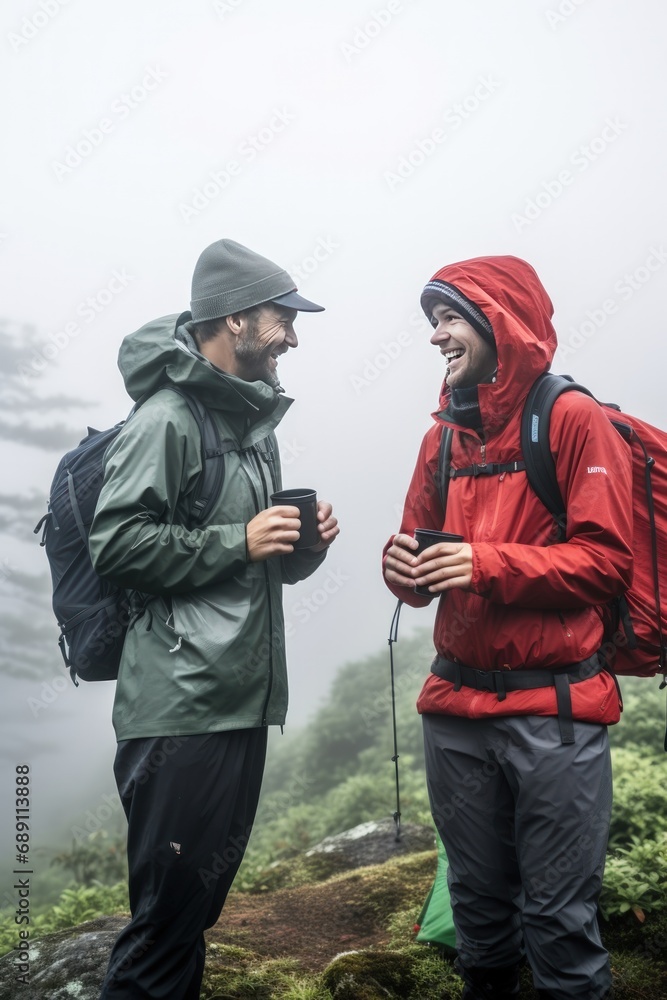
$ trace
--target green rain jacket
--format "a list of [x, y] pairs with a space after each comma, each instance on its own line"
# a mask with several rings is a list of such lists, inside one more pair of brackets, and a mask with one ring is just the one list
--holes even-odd
[[[304, 550], [258, 562], [248, 561], [245, 525], [270, 503], [270, 494], [282, 486], [274, 429], [293, 401], [262, 382], [247, 382], [219, 370], [199, 354], [190, 333], [189, 312], [157, 319], [123, 340], [118, 361], [129, 395], [136, 400], [153, 392], [127, 422], [105, 455], [105, 477], [90, 535], [90, 553], [97, 573], [135, 593], [132, 600], [146, 609], [130, 623], [120, 666], [112, 717], [117, 739], [184, 735], [284, 724], [287, 705], [287, 681], [281, 584], [294, 583], [310, 575], [322, 562], [326, 554]], [[185, 400], [175, 392], [158, 388], [168, 381], [184, 386], [210, 409], [224, 440], [232, 440], [238, 449], [224, 455], [224, 487], [204, 526], [189, 530], [189, 509], [202, 467], [200, 430]]]

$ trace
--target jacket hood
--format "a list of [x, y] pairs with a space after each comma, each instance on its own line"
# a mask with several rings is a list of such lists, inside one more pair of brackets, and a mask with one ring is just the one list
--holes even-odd
[[[498, 356], [498, 368], [495, 382], [478, 385], [479, 403], [483, 426], [486, 433], [505, 423], [510, 414], [525, 397], [536, 378], [550, 367], [557, 345], [556, 333], [551, 321], [553, 310], [551, 301], [532, 266], [523, 260], [512, 256], [492, 256], [475, 258], [445, 266], [430, 279], [444, 281], [454, 286], [481, 309], [492, 325]], [[443, 383], [440, 399], [441, 411], [447, 407], [450, 395], [447, 385]]]
[[249, 414], [263, 415], [271, 412], [282, 404], [285, 410], [292, 401], [261, 381], [249, 382], [219, 370], [197, 351], [196, 345], [190, 333], [191, 313], [185, 312], [166, 316], [152, 321], [124, 338], [119, 351], [118, 363], [128, 394], [136, 401], [146, 394], [151, 394], [167, 382], [186, 385], [210, 408]]

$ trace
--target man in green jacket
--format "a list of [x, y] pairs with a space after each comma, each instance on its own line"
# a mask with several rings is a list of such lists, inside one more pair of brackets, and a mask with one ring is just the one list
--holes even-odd
[[[330, 503], [318, 502], [319, 542], [311, 549], [294, 549], [301, 528], [297, 507], [271, 506], [270, 495], [282, 487], [274, 429], [293, 400], [284, 396], [277, 374], [278, 358], [298, 343], [293, 326], [298, 311], [318, 311], [322, 308], [298, 295], [292, 278], [281, 268], [232, 240], [219, 240], [202, 252], [193, 274], [191, 312], [160, 318], [124, 339], [118, 361], [130, 396], [144, 401], [114, 441], [106, 456], [104, 481], [90, 535], [91, 554], [97, 573], [134, 592], [142, 610], [130, 624], [120, 666], [113, 715], [118, 744], [114, 772], [128, 823], [129, 890], [132, 919], [114, 944], [101, 1000], [194, 1000], [199, 997], [205, 954], [203, 931], [216, 922], [243, 856], [253, 823], [264, 765], [268, 725], [284, 724], [288, 698], [281, 585], [305, 579], [320, 565], [339, 530]], [[216, 423], [225, 449], [223, 487], [203, 526], [190, 529], [189, 512], [202, 469], [200, 429], [185, 399], [164, 384], [180, 386], [203, 402]]]

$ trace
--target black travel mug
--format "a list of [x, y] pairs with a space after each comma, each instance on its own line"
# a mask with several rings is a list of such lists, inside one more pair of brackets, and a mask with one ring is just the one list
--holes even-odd
[[[419, 547], [414, 554], [418, 555], [426, 549], [433, 545], [443, 542], [464, 542], [463, 536], [457, 534], [428, 529], [414, 529], [414, 537], [419, 543]], [[421, 596], [433, 597], [437, 595], [428, 590], [426, 586], [419, 586], [415, 585], [413, 589], [415, 593]]]
[[272, 506], [294, 506], [298, 508], [301, 523], [299, 539], [293, 544], [295, 549], [311, 548], [320, 541], [317, 516], [317, 495], [315, 490], [307, 489], [287, 489], [271, 494]]

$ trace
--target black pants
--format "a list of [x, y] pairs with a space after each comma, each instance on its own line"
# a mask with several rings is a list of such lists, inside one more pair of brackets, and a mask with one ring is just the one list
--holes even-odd
[[266, 727], [183, 737], [146, 738], [123, 741], [118, 746], [114, 769], [119, 792], [128, 821], [129, 892], [132, 921], [120, 934], [113, 948], [100, 1000], [198, 1000], [205, 959], [204, 930], [216, 923], [244, 853], [254, 820], [265, 761], [267, 734]]

